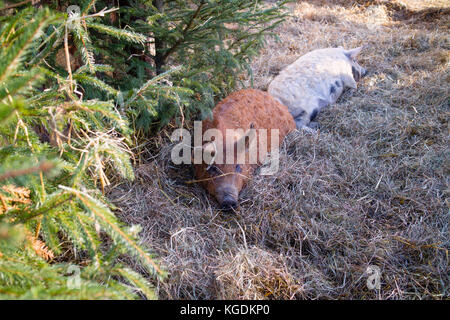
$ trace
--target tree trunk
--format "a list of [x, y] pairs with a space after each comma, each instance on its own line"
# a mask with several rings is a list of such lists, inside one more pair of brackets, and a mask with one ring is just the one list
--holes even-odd
[[[164, 55], [163, 51], [164, 47], [164, 43], [162, 39], [160, 39], [155, 36], [155, 55], [154, 62], [155, 60], [156, 73], [159, 74], [162, 72], [162, 68], [165, 63]], [[153, 5], [157, 8], [159, 12], [163, 12], [164, 1], [162, 0], [153, 0]], [[158, 21], [157, 19], [156, 23], [160, 23], [159, 19]]]

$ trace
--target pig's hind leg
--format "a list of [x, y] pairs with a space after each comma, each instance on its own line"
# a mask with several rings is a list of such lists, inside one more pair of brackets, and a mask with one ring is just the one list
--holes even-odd
[[295, 118], [294, 119], [298, 130], [303, 130], [303, 131], [311, 133], [316, 132], [316, 130], [318, 127], [318, 123], [316, 122], [311, 122], [309, 116], [310, 115], [304, 114], [306, 115], [299, 116]]

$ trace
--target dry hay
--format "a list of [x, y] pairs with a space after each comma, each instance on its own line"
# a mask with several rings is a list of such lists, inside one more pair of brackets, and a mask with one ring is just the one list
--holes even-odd
[[[241, 206], [235, 213], [227, 214], [218, 210], [216, 202], [198, 186], [186, 183], [194, 178], [190, 166], [174, 166], [170, 161], [171, 145], [163, 135], [157, 136], [158, 148], [151, 142], [140, 156], [142, 163], [136, 170], [136, 181], [117, 184], [108, 195], [118, 207], [118, 214], [126, 223], [142, 225], [141, 239], [159, 255], [161, 265], [171, 274], [165, 282], [157, 283], [160, 299], [302, 299], [320, 298], [341, 299], [399, 299], [448, 298], [449, 282], [448, 264], [449, 234], [449, 142], [448, 129], [450, 76], [448, 72], [449, 54], [447, 15], [432, 23], [420, 20], [406, 22], [395, 18], [384, 1], [355, 1], [350, 5], [341, 1], [304, 1], [291, 6], [292, 17], [277, 29], [281, 41], [268, 40], [267, 48], [253, 63], [255, 87], [264, 89], [273, 77], [285, 66], [312, 49], [341, 45], [347, 48], [365, 45], [360, 61], [369, 72], [356, 91], [346, 92], [335, 104], [317, 117], [322, 129], [316, 134], [294, 132], [286, 139], [281, 156], [280, 169], [274, 176], [255, 176], [241, 194]], [[381, 290], [372, 290], [367, 287], [367, 266], [378, 266], [381, 271]], [[401, 1], [408, 9], [408, 3], [420, 1]]]

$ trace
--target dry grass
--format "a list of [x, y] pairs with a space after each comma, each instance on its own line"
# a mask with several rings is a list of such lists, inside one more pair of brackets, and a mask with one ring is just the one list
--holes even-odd
[[[163, 136], [157, 137], [140, 156], [143, 162], [136, 170], [137, 179], [134, 183], [121, 182], [108, 195], [119, 208], [119, 214], [126, 223], [138, 223], [143, 226], [142, 241], [148, 243], [160, 257], [160, 262], [170, 275], [166, 282], [157, 284], [162, 299], [296, 299], [300, 298], [361, 299], [443, 299], [449, 296], [448, 250], [450, 245], [449, 222], [449, 138], [448, 133], [450, 75], [448, 71], [450, 54], [448, 10], [434, 10], [448, 1], [301, 1], [291, 7], [292, 17], [278, 28], [280, 42], [269, 40], [266, 49], [253, 65], [255, 87], [265, 89], [273, 77], [285, 66], [304, 53], [317, 48], [342, 45], [346, 48], [365, 45], [360, 61], [370, 72], [356, 91], [346, 92], [339, 101], [317, 117], [322, 127], [318, 134], [293, 133], [285, 140], [279, 172], [272, 177], [255, 176], [241, 195], [241, 205], [235, 214], [225, 214], [219, 211], [214, 200], [200, 188], [186, 183], [193, 178], [190, 166], [174, 166], [169, 162], [171, 146]], [[381, 269], [381, 290], [368, 290], [366, 268], [374, 264]]]

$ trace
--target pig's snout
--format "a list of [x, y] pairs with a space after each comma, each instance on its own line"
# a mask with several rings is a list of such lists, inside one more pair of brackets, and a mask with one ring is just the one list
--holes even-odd
[[230, 210], [236, 208], [238, 204], [237, 200], [235, 199], [230, 195], [225, 195], [227, 196], [224, 196], [223, 200], [221, 203], [221, 208], [224, 210]]
[[237, 189], [233, 186], [228, 185], [223, 187], [219, 187], [216, 191], [216, 197], [220, 205], [222, 210], [230, 210], [236, 208], [238, 205], [238, 195], [239, 193]]

